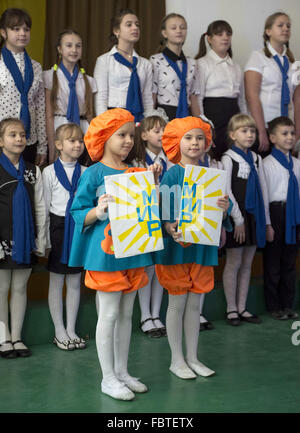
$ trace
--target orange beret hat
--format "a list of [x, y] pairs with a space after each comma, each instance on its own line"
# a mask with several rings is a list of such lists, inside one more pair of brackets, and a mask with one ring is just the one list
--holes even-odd
[[110, 109], [104, 112], [93, 119], [92, 120], [84, 137], [84, 141], [88, 152], [90, 156], [93, 161], [100, 161], [103, 155], [105, 142], [122, 126], [126, 123], [130, 122], [134, 122], [134, 116], [132, 116], [130, 112], [125, 109], [119, 108], [113, 108], [115, 109]]
[[188, 116], [184, 118], [176, 118], [169, 122], [165, 127], [162, 139], [163, 148], [168, 158], [172, 163], [176, 163], [180, 162], [181, 158], [180, 146], [180, 142], [183, 136], [189, 131], [196, 128], [203, 130], [206, 138], [206, 144], [208, 147], [212, 139], [212, 135], [211, 128], [210, 124], [205, 122], [199, 117]]

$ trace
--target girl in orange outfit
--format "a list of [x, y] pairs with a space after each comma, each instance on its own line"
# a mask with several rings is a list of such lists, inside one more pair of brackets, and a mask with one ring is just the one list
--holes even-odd
[[[86, 286], [97, 291], [97, 298], [99, 305], [99, 312], [96, 333], [96, 344], [103, 377], [101, 385], [102, 392], [114, 398], [122, 400], [130, 400], [134, 398], [134, 392], [142, 393], [147, 391], [147, 387], [137, 379], [129, 375], [127, 368], [128, 356], [131, 333], [131, 319], [136, 291], [147, 284], [148, 278], [144, 271], [144, 266], [152, 265], [151, 254], [144, 254], [127, 258], [116, 259], [114, 254], [109, 222], [107, 218], [108, 201], [113, 198], [105, 193], [104, 176], [142, 170], [137, 168], [129, 168], [124, 161], [133, 147], [135, 129], [134, 118], [126, 109], [116, 108], [107, 111], [93, 119], [85, 136], [85, 143], [91, 159], [99, 162], [87, 168], [81, 177], [71, 211], [75, 221], [75, 227], [69, 263], [70, 266], [83, 266], [86, 271], [85, 282]], [[161, 170], [159, 166], [154, 164], [150, 168], [158, 179]]]
[[[170, 209], [163, 208], [164, 227], [168, 235], [164, 240], [165, 244], [165, 249], [156, 253], [156, 270], [158, 279], [161, 285], [169, 291], [169, 303], [166, 320], [167, 334], [172, 356], [170, 371], [182, 379], [190, 379], [195, 378], [197, 374], [203, 376], [209, 376], [215, 373], [198, 360], [197, 351], [199, 332], [200, 294], [210, 292], [214, 286], [214, 277], [213, 266], [218, 265], [218, 247], [195, 244], [183, 243], [180, 230], [178, 230], [178, 222], [176, 212], [171, 201]], [[162, 140], [164, 150], [170, 161], [176, 164], [167, 171], [161, 182], [162, 204], [168, 201], [163, 199], [165, 187], [172, 188], [174, 194], [174, 206], [180, 202], [185, 168], [185, 164], [201, 165], [200, 161], [204, 160], [206, 147], [210, 144], [212, 137], [210, 125], [199, 118], [191, 117], [172, 120], [165, 128]], [[225, 212], [229, 206], [229, 201], [227, 196], [218, 197], [216, 204]], [[183, 330], [185, 335], [186, 351], [186, 357], [184, 357], [182, 347], [182, 340]]]

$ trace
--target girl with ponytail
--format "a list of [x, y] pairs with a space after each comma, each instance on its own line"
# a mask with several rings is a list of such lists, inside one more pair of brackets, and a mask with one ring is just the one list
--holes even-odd
[[264, 47], [263, 51], [253, 51], [245, 67], [245, 92], [249, 110], [256, 122], [258, 131], [258, 139], [254, 146], [260, 153], [264, 155], [269, 153], [270, 144], [266, 129], [267, 123], [277, 117], [291, 115], [291, 107], [293, 88], [291, 77], [292, 64], [294, 63], [294, 57], [289, 47], [289, 41], [291, 33], [291, 24], [289, 16], [283, 12], [276, 12], [267, 18], [263, 32]]
[[[45, 88], [46, 102], [46, 125], [49, 144], [49, 163], [53, 163], [56, 158], [55, 143], [55, 130], [61, 125], [67, 123], [77, 123], [85, 134], [90, 122], [94, 116], [93, 99], [93, 95], [97, 90], [96, 82], [93, 78], [87, 75], [81, 65], [82, 47], [82, 38], [74, 29], [66, 29], [59, 34], [56, 46], [56, 63], [50, 70], [44, 71], [43, 75]], [[85, 150], [79, 162], [85, 165], [89, 164], [88, 154]]]

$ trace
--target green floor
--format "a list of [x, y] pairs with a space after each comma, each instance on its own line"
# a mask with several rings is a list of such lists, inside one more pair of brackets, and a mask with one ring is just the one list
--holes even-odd
[[293, 321], [275, 321], [265, 314], [261, 316], [264, 324], [258, 325], [245, 324], [235, 329], [220, 319], [215, 321], [215, 330], [202, 332], [199, 339], [199, 359], [217, 372], [214, 377], [186, 381], [180, 380], [168, 371], [170, 356], [167, 339], [148, 339], [135, 327], [132, 338], [129, 363], [130, 374], [140, 377], [149, 387], [149, 393], [138, 395], [132, 402], [119, 402], [101, 394], [100, 389], [101, 374], [94, 340], [89, 340], [89, 346], [85, 351], [64, 352], [56, 348], [51, 344], [38, 344], [30, 346], [34, 355], [28, 359], [0, 360], [0, 413], [36, 413], [40, 412], [61, 413], [192, 413], [211, 413], [215, 412], [230, 413], [268, 412], [295, 413], [300, 412], [300, 375], [299, 370], [300, 346], [294, 346], [290, 340], [294, 331], [291, 328]]

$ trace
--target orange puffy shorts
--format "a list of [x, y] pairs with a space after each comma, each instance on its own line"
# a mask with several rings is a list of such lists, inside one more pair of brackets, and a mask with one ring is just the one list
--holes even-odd
[[113, 292], [122, 291], [125, 293], [129, 293], [137, 290], [145, 286], [148, 282], [148, 277], [143, 267], [120, 271], [107, 272], [101, 271], [86, 271], [85, 278], [85, 283], [86, 287], [96, 290], [107, 292]]
[[167, 265], [155, 265], [156, 275], [161, 285], [172, 295], [180, 295], [185, 294], [189, 291], [195, 293], [209, 293], [214, 287], [214, 271], [212, 266], [204, 266], [194, 263], [187, 264]]

